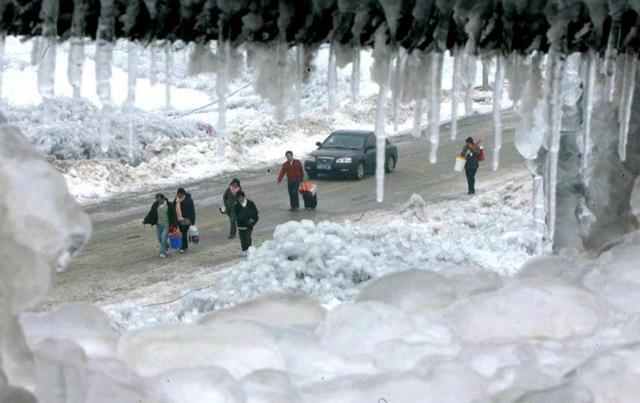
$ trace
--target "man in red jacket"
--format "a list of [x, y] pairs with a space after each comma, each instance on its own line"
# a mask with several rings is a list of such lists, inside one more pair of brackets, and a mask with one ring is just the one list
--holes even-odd
[[277, 182], [280, 183], [286, 174], [287, 177], [288, 189], [290, 201], [290, 211], [297, 211], [299, 208], [299, 204], [298, 189], [300, 184], [304, 179], [304, 170], [300, 160], [294, 159], [292, 151], [288, 151], [285, 153], [287, 160], [283, 165], [277, 177]]

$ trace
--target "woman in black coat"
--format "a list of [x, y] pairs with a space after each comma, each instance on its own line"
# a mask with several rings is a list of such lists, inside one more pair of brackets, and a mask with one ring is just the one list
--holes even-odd
[[246, 254], [246, 252], [252, 243], [251, 237], [253, 228], [257, 223], [259, 219], [259, 216], [257, 208], [254, 202], [246, 198], [246, 197], [243, 191], [237, 191], [236, 198], [237, 202], [235, 206], [235, 212], [242, 251]]

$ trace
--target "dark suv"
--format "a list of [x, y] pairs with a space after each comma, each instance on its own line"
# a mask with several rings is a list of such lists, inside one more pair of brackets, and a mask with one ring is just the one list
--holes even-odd
[[[351, 177], [359, 180], [367, 173], [374, 173], [376, 165], [376, 138], [374, 132], [370, 131], [341, 130], [333, 132], [323, 143], [317, 142], [318, 150], [311, 152], [305, 160], [304, 166], [308, 176], [313, 179], [320, 175]], [[387, 139], [385, 150], [385, 171], [389, 173], [394, 172], [398, 159], [397, 147]]]

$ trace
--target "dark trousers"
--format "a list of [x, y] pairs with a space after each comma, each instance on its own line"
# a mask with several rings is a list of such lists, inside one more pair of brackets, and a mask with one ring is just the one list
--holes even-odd
[[252, 228], [247, 228], [249, 229], [239, 229], [238, 233], [240, 238], [241, 246], [243, 252], [247, 250], [252, 244], [251, 236], [252, 234]]
[[237, 222], [235, 216], [229, 216], [230, 228], [230, 236], [235, 236], [237, 229]]
[[299, 207], [299, 198], [298, 191], [300, 183], [299, 181], [289, 181], [288, 184], [288, 189], [290, 201], [290, 207], [293, 208], [298, 209]]
[[184, 225], [179, 225], [180, 232], [182, 233], [182, 245], [181, 249], [186, 250], [188, 249], [188, 233], [190, 226], [191, 225], [182, 226]]
[[475, 176], [478, 168], [466, 167], [465, 166], [465, 171], [467, 179], [468, 187], [468, 193], [470, 194], [474, 194], [475, 192]]

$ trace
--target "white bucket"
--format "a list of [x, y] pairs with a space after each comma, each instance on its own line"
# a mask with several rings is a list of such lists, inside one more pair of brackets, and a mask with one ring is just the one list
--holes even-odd
[[464, 157], [458, 156], [456, 158], [454, 170], [458, 172], [462, 172], [464, 169], [464, 165], [465, 167], [466, 160]]

